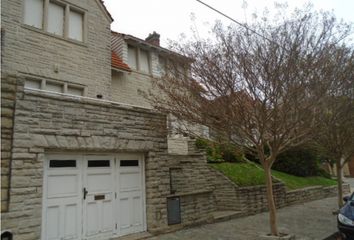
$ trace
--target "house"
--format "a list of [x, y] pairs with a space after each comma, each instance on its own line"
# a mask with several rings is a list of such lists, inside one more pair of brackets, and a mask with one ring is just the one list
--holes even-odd
[[1, 208], [2, 230], [12, 234], [15, 239], [108, 239], [138, 232], [161, 232], [208, 220], [215, 209], [213, 187], [205, 173], [208, 172], [205, 156], [197, 151], [184, 139], [180, 149], [188, 147], [182, 154], [168, 154], [167, 117], [151, 108], [138, 93], [137, 88], [150, 88], [148, 78], [158, 73], [161, 66], [159, 55], [176, 54], [158, 46], [157, 33], [153, 34], [145, 41], [127, 35], [111, 32], [110, 25], [113, 20], [101, 0], [3, 0], [2, 5], [1, 54], [2, 67], [1, 72], [1, 104], [2, 108], [1, 125], [1, 174]]
[[[188, 76], [188, 68], [182, 64], [190, 64], [191, 60], [177, 53], [164, 48], [160, 46], [160, 35], [155, 32], [151, 34], [144, 40], [131, 35], [112, 31], [112, 53], [122, 59], [122, 63], [127, 63], [128, 69], [125, 67], [115, 67], [112, 71], [112, 83], [111, 87], [112, 95], [112, 100], [122, 103], [149, 108], [153, 108], [144, 95], [154, 88], [151, 77], [163, 77], [164, 74], [171, 71], [167, 66], [170, 62], [174, 61], [173, 67], [177, 66], [179, 75]], [[167, 122], [168, 128], [168, 152], [172, 154], [188, 154], [188, 142], [190, 138], [184, 132], [191, 130], [199, 135], [208, 137], [208, 128], [203, 126], [190, 124], [179, 121], [170, 114]]]

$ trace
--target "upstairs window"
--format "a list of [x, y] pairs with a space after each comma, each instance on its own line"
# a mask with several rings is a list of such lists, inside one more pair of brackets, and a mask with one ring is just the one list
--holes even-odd
[[160, 56], [159, 55], [159, 59], [158, 70], [161, 76], [163, 76], [166, 72], [166, 59]]
[[23, 0], [24, 2], [23, 19], [24, 23], [28, 25], [36, 28], [41, 29], [47, 32], [64, 38], [78, 41], [83, 42], [84, 38], [85, 11], [75, 7], [74, 8], [64, 1], [56, 0]]
[[69, 19], [69, 38], [79, 41], [83, 41], [83, 14], [75, 11], [70, 10]]
[[149, 73], [150, 72], [149, 59], [149, 54], [148, 52], [144, 50], [140, 50], [139, 59], [140, 67], [139, 71], [140, 70], [145, 73]]
[[54, 34], [61, 36], [63, 36], [64, 32], [64, 13], [65, 11], [64, 6], [51, 2], [49, 2], [48, 11], [48, 26], [47, 31]]
[[151, 72], [150, 65], [150, 53], [146, 50], [134, 46], [128, 45], [128, 66], [135, 70], [140, 71], [140, 72], [149, 74]]
[[43, 0], [24, 0], [24, 23], [31, 26], [42, 29], [43, 25], [43, 14], [44, 4]]
[[137, 70], [137, 49], [135, 47], [129, 46], [128, 47], [128, 63], [129, 67], [131, 67], [133, 69]]

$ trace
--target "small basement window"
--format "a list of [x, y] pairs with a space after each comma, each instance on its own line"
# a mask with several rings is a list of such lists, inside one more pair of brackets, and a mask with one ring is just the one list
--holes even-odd
[[52, 92], [68, 94], [69, 95], [80, 96], [84, 96], [85, 94], [85, 87], [83, 86], [77, 85], [73, 83], [68, 83], [56, 81], [47, 80], [45, 81], [42, 79], [37, 79], [29, 78], [25, 80], [25, 82], [24, 87], [28, 89], [32, 89], [48, 91]]
[[67, 94], [78, 96], [83, 96], [84, 94], [84, 89], [79, 87], [73, 86], [68, 86], [67, 89]]
[[52, 82], [46, 82], [46, 88], [45, 90], [54, 92], [63, 93], [63, 84]]
[[123, 167], [138, 166], [139, 166], [139, 161], [137, 160], [120, 160], [120, 166]]
[[25, 86], [24, 86], [25, 88], [36, 89], [41, 89], [41, 80], [31, 79], [26, 79], [25, 82]]
[[88, 163], [88, 167], [110, 167], [110, 161], [108, 160], [89, 160]]
[[50, 160], [49, 165], [50, 168], [61, 168], [72, 167], [76, 167], [76, 160]]

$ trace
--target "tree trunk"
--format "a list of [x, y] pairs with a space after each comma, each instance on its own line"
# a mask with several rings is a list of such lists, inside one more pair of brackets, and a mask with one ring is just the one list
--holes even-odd
[[336, 166], [337, 174], [337, 178], [338, 194], [338, 205], [340, 209], [343, 205], [343, 197], [342, 180], [342, 167], [341, 163], [337, 161]]
[[265, 170], [266, 181], [267, 195], [267, 199], [269, 212], [269, 216], [271, 232], [272, 235], [277, 236], [279, 235], [277, 226], [277, 222], [276, 209], [273, 192], [273, 185], [271, 173], [271, 168], [267, 166], [264, 170]]

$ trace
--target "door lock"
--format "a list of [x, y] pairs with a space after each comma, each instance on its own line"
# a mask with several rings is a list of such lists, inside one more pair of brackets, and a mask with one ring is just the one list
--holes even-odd
[[86, 196], [88, 192], [84, 186], [83, 191], [83, 197], [84, 201], [86, 198]]

